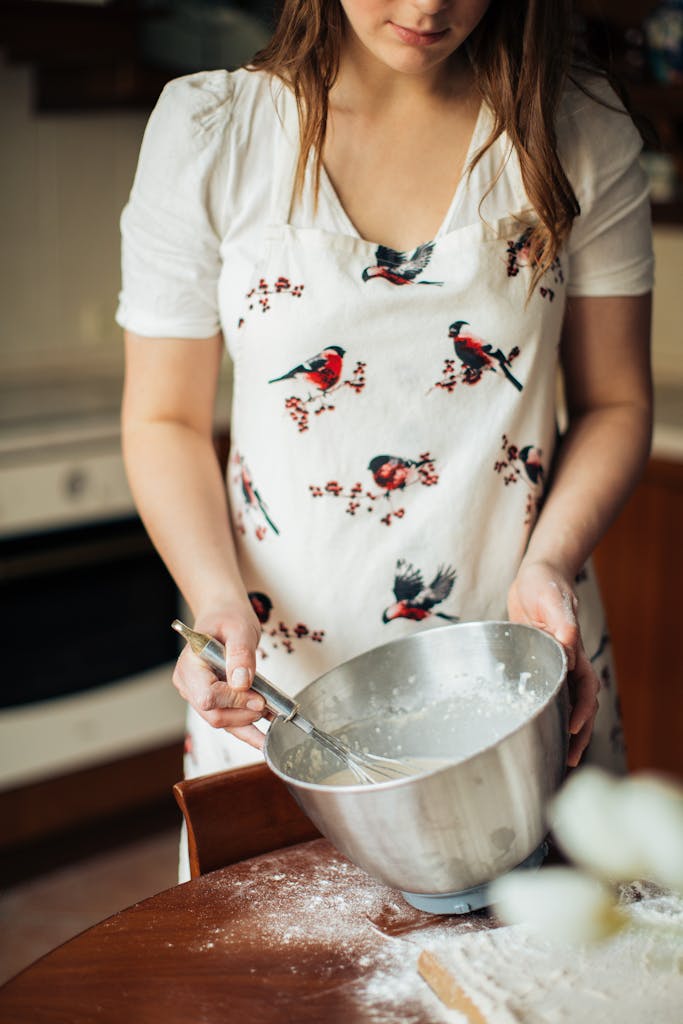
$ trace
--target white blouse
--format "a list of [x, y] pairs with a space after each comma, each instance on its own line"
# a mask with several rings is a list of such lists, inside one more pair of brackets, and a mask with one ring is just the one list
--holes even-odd
[[[281, 124], [281, 85], [262, 72], [204, 72], [177, 79], [167, 84], [147, 125], [130, 199], [122, 214], [122, 288], [116, 318], [119, 325], [144, 336], [198, 338], [211, 336], [222, 328], [229, 349], [251, 273], [261, 248], [268, 217], [276, 143]], [[650, 291], [654, 277], [647, 178], [639, 162], [641, 139], [609, 86], [600, 79], [591, 79], [589, 88], [610, 105], [596, 102], [573, 85], [568, 87], [558, 115], [557, 129], [560, 158], [581, 206], [564, 253], [568, 296], [638, 295]], [[480, 200], [502, 164], [503, 171], [480, 209], [485, 220], [494, 221], [530, 204], [524, 193], [518, 162], [506, 137], [502, 135], [460, 184], [437, 236], [478, 221]], [[293, 210], [290, 223], [358, 237], [324, 171], [317, 210], [309, 186]], [[482, 105], [471, 143], [469, 160], [489, 134], [492, 113]]]

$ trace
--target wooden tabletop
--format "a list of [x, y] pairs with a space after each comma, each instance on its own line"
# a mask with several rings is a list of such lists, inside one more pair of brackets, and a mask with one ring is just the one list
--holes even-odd
[[412, 909], [397, 892], [376, 883], [321, 838], [245, 861], [165, 891], [119, 913], [57, 948], [0, 988], [0, 1024], [129, 1024], [225, 1024], [236, 1020], [243, 1024], [354, 1024], [358, 1022], [416, 1024], [435, 1024], [453, 1019], [417, 973], [417, 959], [428, 938], [495, 927], [495, 921], [484, 911], [460, 917], [437, 917]]

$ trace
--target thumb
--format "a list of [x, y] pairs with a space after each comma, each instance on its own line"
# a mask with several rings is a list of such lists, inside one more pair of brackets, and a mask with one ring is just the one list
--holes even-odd
[[580, 634], [576, 616], [577, 603], [576, 598], [571, 590], [561, 588], [556, 581], [550, 580], [545, 595], [545, 614], [546, 628], [563, 646], [567, 652], [568, 662], [568, 667], [571, 671], [575, 665]]
[[226, 633], [225, 639], [226, 655], [226, 679], [229, 686], [235, 689], [245, 690], [249, 688], [254, 677], [256, 662], [256, 649], [259, 639], [259, 635], [255, 626], [246, 620], [241, 622], [234, 623]]

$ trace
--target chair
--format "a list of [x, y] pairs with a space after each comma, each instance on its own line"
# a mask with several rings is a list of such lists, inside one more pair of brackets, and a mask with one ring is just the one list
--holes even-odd
[[257, 764], [182, 781], [175, 784], [172, 790], [187, 825], [191, 877], [195, 878], [224, 866], [281, 848], [321, 837], [320, 833], [299, 807], [282, 781], [263, 764]]

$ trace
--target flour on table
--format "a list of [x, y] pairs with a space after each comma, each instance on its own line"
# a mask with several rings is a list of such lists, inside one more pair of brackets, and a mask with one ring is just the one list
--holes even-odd
[[[653, 1024], [679, 1024], [683, 995], [683, 899], [637, 883], [624, 889], [622, 902], [635, 923], [646, 927], [619, 935], [606, 945], [585, 950], [551, 945], [521, 926], [500, 928], [486, 911], [454, 917], [436, 917], [410, 907], [399, 894], [371, 878], [321, 839], [236, 864], [227, 873], [203, 876], [192, 885], [211, 889], [211, 898], [199, 902], [204, 909], [195, 919], [193, 941], [182, 949], [184, 959], [192, 958], [196, 972], [226, 972], [226, 993], [235, 979], [254, 1010], [266, 1006], [271, 1020], [274, 1007], [282, 1020], [324, 1021], [323, 1007], [335, 1006], [331, 1020], [361, 1021], [371, 1024], [472, 1024], [478, 1017], [444, 1005], [417, 970], [424, 954], [436, 957], [479, 1011], [477, 1024]], [[678, 924], [678, 945], [665, 937], [667, 930], [673, 935]]]
[[427, 979], [431, 975], [436, 990], [448, 988], [449, 979], [468, 997], [488, 1024], [643, 1024], [681, 1024], [683, 1003], [683, 899], [637, 883], [624, 889], [621, 904], [633, 922], [631, 927], [601, 945], [580, 948], [552, 944], [526, 926], [517, 925], [468, 935], [425, 936], [421, 969]]
[[[221, 970], [221, 964], [234, 965], [237, 956], [253, 978], [254, 994], [282, 1006], [283, 1020], [296, 1019], [295, 1009], [287, 1016], [289, 1005], [304, 999], [310, 1008], [331, 991], [343, 991], [349, 1019], [373, 1024], [462, 1024], [461, 1016], [443, 1005], [419, 974], [417, 964], [421, 949], [412, 939], [426, 927], [436, 935], [465, 933], [488, 924], [485, 914], [447, 921], [415, 910], [398, 893], [377, 882], [320, 840], [304, 845], [299, 859], [298, 847], [272, 853], [235, 867], [225, 881], [208, 875], [199, 881], [212, 888], [212, 915], [204, 922], [196, 922], [196, 937], [186, 954], [202, 958], [198, 970]], [[224, 884], [226, 912], [222, 919], [219, 911]]]

